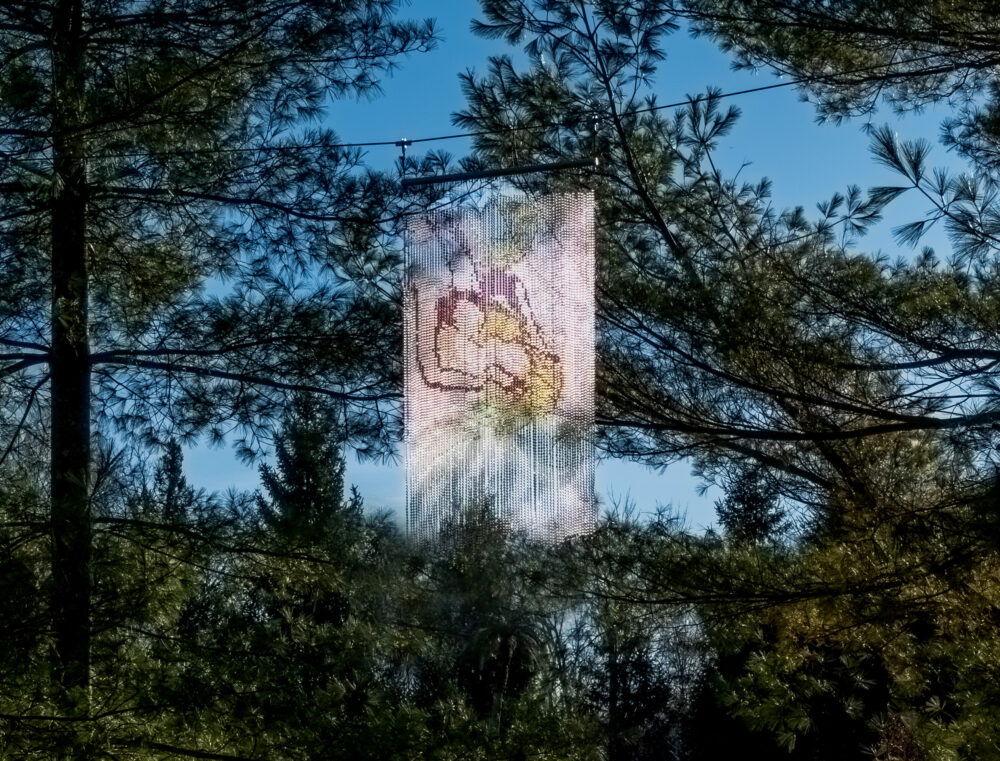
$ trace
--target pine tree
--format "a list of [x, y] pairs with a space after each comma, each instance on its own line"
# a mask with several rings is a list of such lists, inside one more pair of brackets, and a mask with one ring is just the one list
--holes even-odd
[[785, 516], [777, 500], [776, 487], [760, 469], [740, 472], [733, 483], [727, 485], [725, 496], [715, 502], [716, 515], [728, 538], [735, 542], [757, 544], [779, 536], [783, 527]]
[[[719, 636], [716, 652], [751, 652], [729, 675], [728, 712], [810, 757], [863, 753], [862, 745], [910, 748], [912, 738], [930, 758], [960, 747], [968, 757], [994, 754], [980, 728], [993, 721], [996, 692], [974, 674], [996, 647], [995, 624], [984, 624], [983, 610], [995, 605], [998, 588], [989, 578], [998, 561], [978, 506], [992, 483], [997, 419], [994, 372], [1000, 323], [996, 307], [997, 179], [989, 168], [991, 103], [971, 122], [972, 100], [948, 128], [948, 139], [973, 161], [969, 174], [952, 176], [929, 169], [927, 142], [897, 139], [890, 128], [873, 130], [874, 158], [899, 172], [899, 186], [835, 193], [812, 221], [802, 209], [773, 210], [768, 182], [726, 178], [714, 157], [729, 130], [738, 129], [738, 111], [707, 93], [671, 115], [659, 108], [651, 83], [665, 54], [677, 7], [652, 0], [616, 3], [488, 1], [480, 32], [526, 46], [527, 60], [496, 58], [484, 75], [466, 75], [467, 105], [457, 121], [477, 133], [473, 159], [493, 165], [527, 164], [600, 152], [601, 168], [589, 173], [526, 177], [517, 184], [528, 193], [590, 185], [598, 198], [599, 420], [605, 450], [661, 466], [689, 456], [707, 479], [731, 487], [721, 506], [725, 519], [754, 517], [756, 539], [781, 503], [801, 530], [783, 542], [733, 542], [668, 535], [618, 555], [623, 568], [637, 562], [641, 569], [607, 594], [630, 602], [690, 609]], [[994, 80], [995, 18], [990, 3], [771, 2], [707, 1], [686, 3], [688, 16], [753, 62], [772, 62], [803, 77], [829, 114], [848, 114], [882, 92], [904, 108], [954, 94], [960, 101]], [[859, 238], [889, 202], [915, 189], [932, 203], [927, 216], [897, 231], [901, 243], [912, 245], [933, 222], [947, 225], [956, 255], [944, 261], [930, 251], [893, 262], [859, 248]], [[621, 577], [620, 566], [607, 564], [597, 578]], [[909, 53], [932, 56], [919, 64]]]
[[[392, 205], [382, 179], [356, 172], [359, 154], [339, 147], [334, 132], [314, 126], [328, 97], [369, 92], [400, 54], [428, 49], [434, 37], [431, 25], [395, 21], [391, 0], [337, 2], [56, 0], [52, 3], [10, 2], [0, 7], [0, 251], [0, 341], [4, 345], [3, 404], [16, 424], [3, 423], [7, 442], [18, 443], [23, 428], [46, 415], [50, 454], [53, 679], [62, 695], [60, 712], [73, 722], [90, 716], [94, 610], [92, 605], [95, 439], [118, 437], [147, 443], [202, 434], [237, 439], [246, 455], [260, 449], [288, 392], [302, 388], [336, 398], [356, 412], [358, 441], [378, 442], [386, 427], [374, 400], [395, 394], [390, 365], [364, 360], [387, 356], [369, 349], [395, 340], [386, 300], [373, 300], [365, 279], [384, 278], [387, 257], [371, 212]], [[87, 732], [62, 732], [67, 755], [87, 757]], [[356, 273], [355, 289], [340, 287]]]
[[293, 538], [318, 540], [330, 532], [347, 530], [350, 524], [361, 520], [360, 497], [352, 488], [351, 500], [344, 500], [344, 474], [345, 470], [343, 424], [336, 416], [323, 408], [314, 397], [301, 394], [295, 398], [274, 448], [276, 466], [265, 464], [260, 467], [261, 482], [267, 498], [259, 494], [258, 503], [267, 524], [282, 535]]
[[[918, 110], [929, 104], [948, 102], [955, 108], [942, 122], [942, 142], [969, 162], [969, 174], [954, 175], [925, 166], [930, 144], [924, 139], [898, 139], [897, 133], [905, 131], [905, 123], [876, 130], [873, 148], [877, 158], [900, 174], [900, 184], [876, 190], [887, 199], [917, 189], [929, 204], [925, 218], [902, 226], [895, 232], [901, 244], [914, 245], [935, 223], [947, 227], [957, 255], [987, 269], [998, 248], [998, 235], [991, 221], [997, 213], [996, 190], [1000, 172], [1000, 86], [995, 64], [1000, 58], [1000, 32], [996, 3], [965, 0], [943, 4], [926, 0], [904, 3], [889, 3], [867, 0], [827, 3], [816, 0], [795, 0], [777, 6], [765, 0], [686, 0], [678, 9], [698, 33], [707, 34], [735, 56], [737, 66], [748, 68], [766, 67], [802, 80], [800, 87], [816, 105], [820, 118], [839, 120], [862, 117], [870, 129], [881, 104], [901, 113]], [[941, 343], [924, 346], [944, 356]]]
[[183, 471], [183, 451], [177, 439], [171, 439], [167, 444], [164, 454], [154, 475], [152, 493], [151, 495], [156, 507], [166, 521], [184, 521], [198, 504], [198, 492], [189, 485]]
[[833, 4], [819, 0], [792, 0], [779, 5], [765, 0], [686, 0], [674, 9], [693, 23], [695, 32], [710, 35], [734, 56], [736, 65], [745, 68], [769, 66], [807, 81], [802, 85], [816, 97], [823, 117], [841, 118], [871, 114], [882, 99], [903, 112], [951, 97], [954, 103], [969, 104], [987, 94], [995, 100], [997, 79], [992, 63], [1000, 56], [996, 2], [963, 0], [944, 4], [926, 0], [915, 0], [905, 3], [888, 3], [877, 0], [847, 0]]
[[[650, 86], [674, 24], [669, 5], [645, 0], [620, 4], [487, 2], [481, 33], [526, 43], [530, 58], [523, 73], [507, 58], [495, 58], [485, 76], [466, 75], [467, 106], [457, 123], [483, 131], [476, 141], [475, 158], [494, 164], [524, 164], [599, 151], [603, 165], [583, 179], [598, 194], [600, 235], [598, 241], [599, 415], [607, 451], [664, 466], [682, 455], [693, 456], [707, 477], [724, 480], [739, 468], [761, 466], [782, 474], [786, 494], [814, 501], [841, 485], [864, 498], [873, 488], [851, 469], [861, 459], [856, 442], [877, 435], [885, 419], [887, 439], [898, 431], [930, 429], [936, 397], [888, 398], [880, 390], [896, 382], [897, 369], [870, 376], [876, 358], [854, 356], [867, 322], [831, 304], [829, 294], [877, 291], [881, 276], [876, 265], [853, 257], [845, 246], [877, 218], [888, 198], [866, 197], [857, 188], [832, 196], [819, 219], [810, 221], [797, 209], [778, 214], [771, 208], [769, 183], [727, 180], [715, 166], [715, 150], [737, 123], [738, 109], [726, 109], [709, 93], [672, 117], [657, 108]], [[521, 180], [528, 192], [556, 191], [581, 182], [577, 174]], [[514, 132], [506, 122], [513, 112], [522, 123], [550, 123], [553, 112], [561, 115], [558, 126]], [[812, 315], [831, 313], [825, 328], [818, 331]]]

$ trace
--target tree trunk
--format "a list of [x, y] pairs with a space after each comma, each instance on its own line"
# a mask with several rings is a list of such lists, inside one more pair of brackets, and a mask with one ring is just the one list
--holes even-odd
[[51, 231], [51, 500], [53, 619], [55, 642], [55, 672], [67, 712], [87, 713], [90, 676], [91, 537], [90, 482], [91, 437], [90, 424], [90, 382], [88, 325], [88, 277], [86, 255], [86, 188], [83, 138], [76, 129], [83, 120], [84, 54], [82, 0], [61, 0], [54, 6], [52, 44], [53, 97], [52, 116], [54, 171]]
[[612, 645], [608, 654], [608, 675], [609, 679], [608, 690], [608, 761], [619, 761], [621, 755], [620, 750], [620, 721], [619, 710], [621, 686], [620, 679], [619, 659], [616, 645]]

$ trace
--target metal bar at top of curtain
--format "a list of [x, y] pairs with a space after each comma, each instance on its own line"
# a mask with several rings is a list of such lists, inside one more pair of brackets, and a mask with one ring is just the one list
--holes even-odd
[[407, 190], [415, 187], [472, 180], [525, 174], [576, 168], [599, 167], [599, 160], [596, 156], [591, 158], [571, 160], [552, 163], [528, 165], [504, 169], [496, 169], [438, 175], [429, 175], [410, 178], [405, 176], [401, 182], [402, 189]]

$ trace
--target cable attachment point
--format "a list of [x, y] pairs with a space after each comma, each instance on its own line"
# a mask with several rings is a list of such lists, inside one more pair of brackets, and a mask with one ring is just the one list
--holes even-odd
[[414, 141], [406, 138], [402, 138], [394, 143], [394, 145], [400, 147], [401, 151], [400, 168], [401, 166], [401, 174], [405, 179], [406, 164], [405, 166], [406, 156], [406, 151], [407, 147], [412, 145]]
[[599, 163], [600, 137], [599, 131], [600, 127], [600, 114], [595, 103], [592, 108], [591, 113], [591, 125], [592, 129], [591, 136], [591, 154], [595, 161], [595, 166]]

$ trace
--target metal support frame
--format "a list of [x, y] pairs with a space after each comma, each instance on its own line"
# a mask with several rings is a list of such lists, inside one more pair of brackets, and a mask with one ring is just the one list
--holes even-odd
[[[526, 174], [577, 168], [598, 167], [600, 163], [597, 157], [572, 160], [552, 163], [527, 165], [505, 169], [496, 169], [438, 175], [429, 175], [418, 177], [408, 178], [404, 176], [401, 181], [402, 190], [409, 190], [417, 187], [482, 179]], [[405, 144], [400, 146], [405, 152]]]

